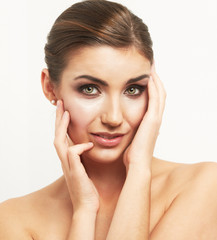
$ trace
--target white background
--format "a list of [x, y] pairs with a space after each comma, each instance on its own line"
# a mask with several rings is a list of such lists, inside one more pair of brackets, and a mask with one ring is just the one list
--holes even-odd
[[[155, 156], [168, 161], [191, 163], [205, 161], [217, 161], [217, 0], [184, 0], [180, 1], [166, 0], [141, 1], [137, 0], [121, 0], [117, 1], [124, 4], [136, 14], [141, 17], [148, 26], [154, 43], [155, 58], [157, 71], [164, 83], [167, 93], [167, 102], [162, 125], [155, 152]], [[40, 0], [2, 1], [0, 11], [0, 53], [1, 57], [0, 70], [0, 201], [26, 194], [45, 186], [59, 177], [62, 173], [60, 164], [53, 145], [55, 113], [55, 108], [44, 96], [41, 88], [40, 77], [41, 68], [45, 67], [43, 50], [47, 35], [54, 21], [60, 13], [77, 1], [61, 0]]]

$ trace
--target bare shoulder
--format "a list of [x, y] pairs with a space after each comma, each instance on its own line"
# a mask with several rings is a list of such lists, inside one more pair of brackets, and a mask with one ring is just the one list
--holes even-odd
[[56, 195], [59, 195], [57, 184], [53, 182], [53, 184], [34, 192], [24, 196], [16, 198], [10, 199], [0, 204], [0, 239], [8, 239], [6, 240], [14, 239], [21, 240], [38, 239], [35, 236], [35, 232], [40, 232], [42, 227], [40, 226], [46, 226], [46, 223], [52, 221], [48, 218], [54, 218], [53, 215], [54, 209], [57, 209], [58, 201]]
[[178, 167], [173, 169], [176, 171], [172, 173], [175, 174], [173, 173], [177, 174], [179, 172], [183, 174], [183, 170], [187, 171], [186, 172], [186, 175], [190, 176], [193, 175], [194, 177], [197, 176], [203, 176], [209, 174], [211, 174], [210, 177], [215, 177], [217, 169], [217, 163], [215, 162], [198, 162], [200, 163], [185, 164], [181, 163], [176, 166]]
[[32, 238], [27, 227], [25, 226], [29, 226], [28, 221], [28, 212], [29, 208], [27, 206], [27, 201], [23, 198], [15, 198], [6, 201], [0, 204], [0, 239], [5, 239], [10, 240], [15, 239], [20, 240], [18, 239], [27, 240], [32, 239]]
[[201, 189], [207, 184], [206, 187], [211, 188], [216, 186], [217, 182], [217, 162], [202, 162], [190, 164], [183, 163], [179, 163], [171, 162], [155, 158], [154, 168], [157, 169], [154, 174], [157, 176], [159, 175], [161, 179], [164, 179], [164, 184], [168, 189], [168, 187], [173, 191], [176, 196], [183, 193], [188, 190], [192, 189]]
[[[40, 239], [43, 235], [43, 239], [49, 239], [58, 240], [63, 238], [67, 232], [69, 226], [72, 213], [72, 207], [70, 198], [67, 193], [64, 189], [64, 178], [61, 178], [53, 183], [39, 190], [22, 197], [11, 199], [4, 202], [0, 204], [0, 239], [5, 239], [9, 240], [11, 239], [21, 240]], [[59, 223], [63, 223], [62, 225]]]
[[217, 239], [217, 163], [213, 162], [204, 162], [192, 164], [175, 164], [166, 162], [162, 164], [168, 167], [169, 171], [167, 171], [166, 177], [170, 193], [173, 193], [173, 198], [160, 220], [151, 233], [151, 240], [156, 239], [184, 239], [206, 239], [213, 240]]
[[182, 195], [184, 196], [187, 192], [198, 193], [205, 193], [204, 197], [208, 197], [208, 192], [204, 192], [202, 191], [208, 191], [212, 192], [217, 186], [217, 163], [215, 162], [199, 162], [201, 163], [187, 164], [181, 164], [179, 165], [170, 172], [170, 178], [179, 191], [177, 195], [177, 197]]

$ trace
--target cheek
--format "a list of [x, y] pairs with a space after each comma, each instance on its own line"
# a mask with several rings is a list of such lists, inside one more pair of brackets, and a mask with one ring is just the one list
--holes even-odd
[[92, 103], [93, 104], [87, 103], [87, 102], [80, 99], [78, 99], [74, 98], [76, 99], [72, 99], [69, 101], [64, 101], [64, 106], [66, 111], [67, 110], [70, 114], [70, 124], [69, 124], [71, 128], [80, 129], [86, 129], [91, 122], [95, 119], [97, 115], [97, 111], [96, 104]]
[[127, 116], [128, 121], [133, 128], [138, 127], [138, 126], [142, 120], [147, 110], [148, 104], [148, 98], [147, 94], [145, 94], [145, 98], [138, 99], [133, 102], [129, 104], [128, 103], [126, 114], [126, 118]]
[[84, 130], [88, 124], [91, 120], [91, 116], [87, 114], [87, 112], [83, 109], [76, 106], [72, 106], [74, 107], [70, 107], [68, 110], [70, 114], [70, 124], [69, 122], [70, 127], [74, 127], [79, 129], [83, 128]]

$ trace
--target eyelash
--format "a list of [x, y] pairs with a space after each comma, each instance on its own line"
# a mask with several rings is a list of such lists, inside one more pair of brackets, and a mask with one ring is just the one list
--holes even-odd
[[[83, 85], [79, 87], [78, 86], [78, 91], [81, 93], [91, 97], [92, 95], [93, 97], [99, 95], [101, 93], [97, 86], [93, 84], [85, 84], [87, 85]], [[132, 85], [128, 87], [124, 92], [124, 94], [129, 95], [131, 97], [136, 97], [141, 95], [145, 90], [147, 86], [145, 85], [146, 86], [140, 85]], [[140, 92], [136, 94], [127, 94], [126, 91], [132, 88], [136, 89]], [[85, 89], [87, 89], [89, 87], [93, 89], [96, 89], [98, 93], [93, 93], [95, 94], [89, 93], [85, 93]]]
[[144, 92], [147, 86], [145, 85], [146, 86], [142, 85], [132, 85], [128, 87], [125, 91], [125, 92], [130, 89], [133, 88], [138, 90], [140, 92], [136, 94], [127, 94], [131, 97], [136, 97], [141, 95], [142, 93], [143, 92]]
[[[79, 92], [88, 96], [94, 96], [98, 95], [98, 93], [100, 93], [101, 93], [96, 85], [92, 84], [85, 84], [87, 85], [83, 85], [79, 87], [78, 86], [78, 90]], [[97, 89], [97, 92], [99, 92], [94, 94], [90, 94], [89, 92], [89, 94], [84, 92], [84, 90], [88, 88], [88, 87], [92, 88]]]

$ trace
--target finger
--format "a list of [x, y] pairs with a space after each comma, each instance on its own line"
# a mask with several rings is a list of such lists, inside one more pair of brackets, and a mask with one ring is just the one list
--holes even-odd
[[158, 89], [159, 99], [159, 117], [163, 117], [162, 116], [165, 106], [166, 93], [163, 83], [160, 79], [156, 72], [154, 63], [152, 66], [152, 70], [151, 74], [154, 81], [156, 85], [157, 91]]
[[54, 141], [54, 145], [56, 149], [57, 154], [61, 162], [62, 166], [68, 166], [67, 153], [67, 146], [64, 144], [59, 143], [61, 142]]
[[[64, 113], [64, 109], [63, 102], [60, 100], [58, 100], [57, 105], [58, 106], [56, 112], [56, 122], [55, 126], [56, 130], [56, 135], [58, 135], [58, 131], [60, 131], [63, 129], [58, 127], [62, 124], [62, 122]], [[74, 144], [70, 137], [68, 136], [67, 131], [66, 131], [65, 130], [66, 134], [65, 140], [68, 146], [70, 146], [74, 145]], [[68, 127], [69, 121], [66, 126], [67, 128], [66, 130], [68, 129]], [[68, 112], [64, 114], [69, 114]], [[70, 116], [69, 119], [70, 121]], [[64, 136], [63, 137], [64, 139]]]
[[166, 93], [163, 83], [160, 79], [157, 73], [156, 74], [155, 66], [152, 66], [152, 70], [151, 74], [153, 78], [155, 83], [156, 83], [156, 86], [159, 92], [159, 94], [166, 94]]
[[154, 81], [156, 84], [157, 90], [158, 88], [159, 94], [166, 92], [165, 91], [165, 89], [163, 83], [160, 79], [157, 73], [156, 72], [155, 66], [153, 63], [151, 71], [152, 78], [153, 76]]
[[54, 145], [56, 149], [58, 155], [63, 165], [67, 165], [67, 148], [68, 146], [66, 142], [68, 124], [69, 122], [69, 115], [67, 111], [66, 110], [61, 119], [57, 125], [55, 130], [55, 134]]
[[133, 140], [135, 146], [143, 146], [147, 140], [147, 139], [152, 140], [152, 135], [155, 134], [153, 130], [158, 124], [159, 104], [159, 98], [157, 90], [155, 85], [152, 79], [150, 77], [148, 84], [148, 96], [149, 94], [148, 108], [146, 113], [139, 127]]
[[[68, 164], [69, 170], [77, 171], [81, 170], [81, 165], [84, 166], [81, 163], [80, 159], [80, 155], [84, 152], [91, 149], [93, 147], [93, 143], [92, 142], [88, 142], [88, 143], [77, 144], [71, 147], [69, 147], [67, 152], [68, 156]], [[84, 170], [83, 166], [82, 168], [82, 172]]]
[[67, 132], [68, 127], [69, 123], [70, 120], [68, 111], [65, 111], [63, 115], [62, 116], [61, 121], [60, 119], [59, 123], [56, 128], [55, 133], [55, 138], [59, 140], [57, 141], [63, 142], [65, 143]]
[[64, 112], [62, 100], [58, 100], [57, 102], [56, 113], [55, 128], [59, 125], [61, 119]]
[[148, 105], [147, 114], [145, 114], [151, 118], [156, 118], [158, 116], [159, 110], [159, 95], [156, 87], [154, 82], [152, 78], [150, 78], [148, 84], [148, 94], [149, 98]]

